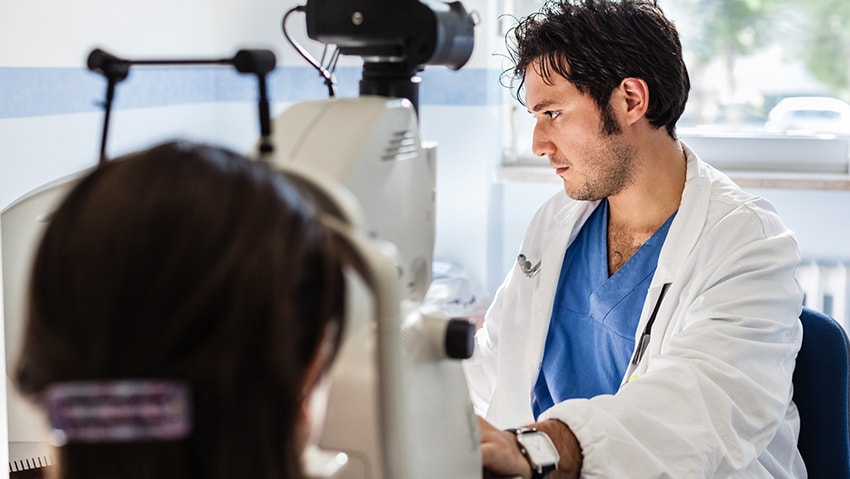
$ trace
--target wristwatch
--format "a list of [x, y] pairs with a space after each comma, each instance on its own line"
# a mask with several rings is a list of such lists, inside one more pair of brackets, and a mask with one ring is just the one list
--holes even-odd
[[514, 428], [506, 431], [514, 433], [521, 452], [528, 461], [531, 467], [532, 473], [532, 479], [544, 479], [550, 473], [556, 470], [558, 465], [559, 457], [558, 451], [547, 434], [532, 428]]

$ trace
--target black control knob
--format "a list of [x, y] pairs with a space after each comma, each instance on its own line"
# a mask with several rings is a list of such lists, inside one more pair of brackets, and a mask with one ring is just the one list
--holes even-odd
[[474, 344], [475, 324], [470, 320], [466, 318], [450, 318], [448, 322], [445, 335], [445, 352], [448, 357], [454, 359], [467, 359], [472, 356], [474, 348]]

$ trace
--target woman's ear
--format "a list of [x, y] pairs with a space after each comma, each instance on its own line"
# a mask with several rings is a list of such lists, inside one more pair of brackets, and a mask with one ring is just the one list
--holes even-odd
[[327, 338], [323, 338], [319, 346], [315, 352], [304, 373], [301, 386], [301, 391], [302, 403], [309, 397], [321, 378], [324, 372], [332, 346]]
[[326, 400], [316, 400], [317, 389], [321, 389], [322, 379], [334, 346], [331, 334], [326, 333], [321, 341], [319, 346], [307, 366], [302, 379], [298, 420], [297, 428], [298, 432], [296, 437], [298, 450], [303, 450], [310, 440], [314, 427], [314, 418], [323, 419]]

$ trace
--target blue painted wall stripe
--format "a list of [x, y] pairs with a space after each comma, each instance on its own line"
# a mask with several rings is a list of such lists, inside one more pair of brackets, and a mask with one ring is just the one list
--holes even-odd
[[[256, 99], [257, 91], [256, 76], [240, 74], [230, 67], [134, 67], [127, 79], [118, 84], [113, 105], [115, 109], [152, 107], [195, 103], [252, 101]], [[103, 77], [83, 68], [65, 67], [0, 67], [0, 118], [14, 118], [99, 111], [105, 95], [106, 82]], [[498, 82], [499, 71], [473, 68], [452, 71], [442, 68], [431, 68], [421, 72], [420, 101], [423, 105], [485, 106], [498, 104], [501, 100], [501, 87]], [[272, 102], [292, 102], [307, 99], [327, 97], [327, 89], [316, 71], [308, 67], [280, 67], [268, 76], [269, 97]], [[340, 67], [336, 73], [336, 95], [342, 97], [356, 97], [361, 71], [358, 67]]]

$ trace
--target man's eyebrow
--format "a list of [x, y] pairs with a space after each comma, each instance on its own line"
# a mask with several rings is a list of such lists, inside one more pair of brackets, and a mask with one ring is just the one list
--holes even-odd
[[529, 113], [533, 113], [548, 109], [548, 108], [557, 103], [553, 100], [544, 100], [534, 105], [534, 107], [529, 110], [528, 109]]

